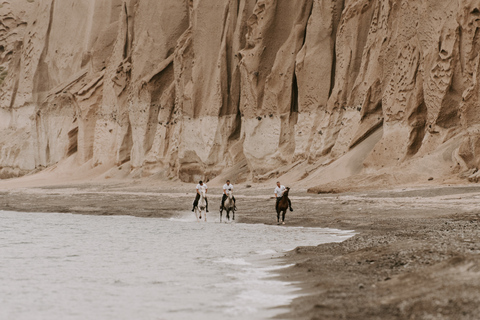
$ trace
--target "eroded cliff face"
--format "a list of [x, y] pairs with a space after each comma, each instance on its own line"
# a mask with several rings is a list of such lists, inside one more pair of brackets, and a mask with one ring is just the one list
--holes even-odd
[[[394, 168], [443, 163], [441, 175], [465, 173], [474, 181], [480, 163], [480, 0], [186, 0], [115, 0], [93, 1], [59, 0], [4, 0], [0, 9], [0, 174], [3, 178], [20, 175], [50, 166], [70, 157], [75, 157], [75, 166], [104, 166], [112, 169], [112, 175], [153, 176], [191, 181], [212, 178], [227, 173], [238, 181], [250, 179], [256, 181], [280, 176], [293, 168], [301, 168], [290, 180], [311, 180], [306, 184], [316, 184], [320, 178], [327, 182], [357, 174], [378, 174]], [[338, 169], [346, 158], [342, 174], [327, 178], [324, 169], [333, 165]]]

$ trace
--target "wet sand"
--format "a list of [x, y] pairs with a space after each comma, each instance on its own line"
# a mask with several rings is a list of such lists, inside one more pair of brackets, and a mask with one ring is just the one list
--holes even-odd
[[[444, 186], [347, 193], [332, 195], [316, 195], [292, 189], [291, 194], [294, 212], [287, 212], [287, 226], [326, 227], [357, 231], [357, 235], [341, 244], [326, 244], [315, 247], [300, 247], [283, 257], [294, 267], [283, 270], [280, 276], [285, 280], [302, 282], [304, 295], [293, 302], [289, 312], [279, 318], [308, 319], [477, 319], [480, 312], [480, 188], [475, 185]], [[65, 212], [102, 215], [132, 215], [142, 217], [168, 217], [190, 211], [194, 193], [185, 187], [165, 188], [119, 183], [97, 184], [57, 185], [46, 187], [32, 187], [9, 189], [7, 183], [0, 187], [0, 210], [39, 212]], [[236, 195], [238, 211], [236, 216], [237, 222], [275, 224], [274, 201], [270, 189], [249, 188], [238, 186]], [[220, 201], [220, 188], [209, 188], [210, 218], [218, 219], [218, 208]]]

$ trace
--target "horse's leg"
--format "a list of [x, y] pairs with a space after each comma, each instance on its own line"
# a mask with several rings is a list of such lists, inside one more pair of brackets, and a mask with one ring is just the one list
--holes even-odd
[[234, 222], [235, 218], [235, 202], [234, 204], [234, 208], [232, 212], [232, 219]]
[[220, 211], [220, 224], [222, 222], [222, 218], [223, 208], [221, 208]]
[[277, 223], [281, 222], [279, 221], [280, 217], [280, 212], [277, 208]]
[[196, 207], [195, 206], [194, 210], [197, 222], [199, 221], [198, 212], [198, 208]]
[[[207, 215], [206, 215], [206, 211], [204, 212], [204, 216], [205, 216], [205, 223], [207, 221]], [[205, 209], [206, 210], [206, 209]]]
[[227, 221], [230, 221], [230, 208], [229, 206], [226, 210]]
[[286, 208], [283, 212], [282, 216], [282, 220], [283, 224], [285, 224], [284, 220], [285, 222], [285, 217], [287, 209]]

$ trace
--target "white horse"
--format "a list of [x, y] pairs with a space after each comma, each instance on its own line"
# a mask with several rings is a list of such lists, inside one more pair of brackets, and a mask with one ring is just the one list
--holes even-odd
[[233, 218], [232, 216], [232, 220], [235, 220], [235, 209], [234, 211], [235, 204], [233, 200], [233, 191], [231, 190], [229, 190], [227, 199], [225, 201], [223, 206], [220, 210], [220, 222], [222, 222], [222, 214], [224, 209], [226, 212], [226, 217], [230, 222], [230, 212], [232, 212]]
[[205, 218], [205, 221], [207, 221], [206, 208], [206, 197], [205, 190], [201, 190], [200, 192], [199, 190], [200, 195], [199, 200], [197, 205], [194, 209], [197, 220], [198, 221], [202, 219], [202, 214]]

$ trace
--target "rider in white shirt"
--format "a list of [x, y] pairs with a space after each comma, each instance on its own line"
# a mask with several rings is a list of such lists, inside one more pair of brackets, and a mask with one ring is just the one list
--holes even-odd
[[[223, 192], [221, 205], [220, 210], [221, 212], [224, 205], [224, 203], [228, 196], [228, 192], [231, 190], [233, 190], [233, 186], [230, 182], [230, 180], [227, 180], [223, 187]], [[235, 197], [232, 197], [234, 202], [234, 210], [236, 210], [236, 205], [235, 207], [236, 202]]]
[[[276, 204], [275, 208], [277, 209], [279, 201], [282, 199], [284, 191], [286, 190], [286, 187], [282, 185], [281, 185], [279, 181], [277, 181], [277, 185], [275, 189]], [[291, 204], [291, 202], [289, 198], [287, 198], [289, 206], [290, 211], [293, 211]]]
[[[208, 188], [206, 184], [205, 184], [201, 181], [200, 180], [196, 187], [196, 197], [193, 203], [193, 207], [192, 212], [193, 212], [198, 203], [200, 196], [200, 191], [203, 190], [204, 190], [206, 195]], [[205, 195], [206, 207], [206, 212], [210, 212], [208, 210], [208, 201], [206, 196]]]

